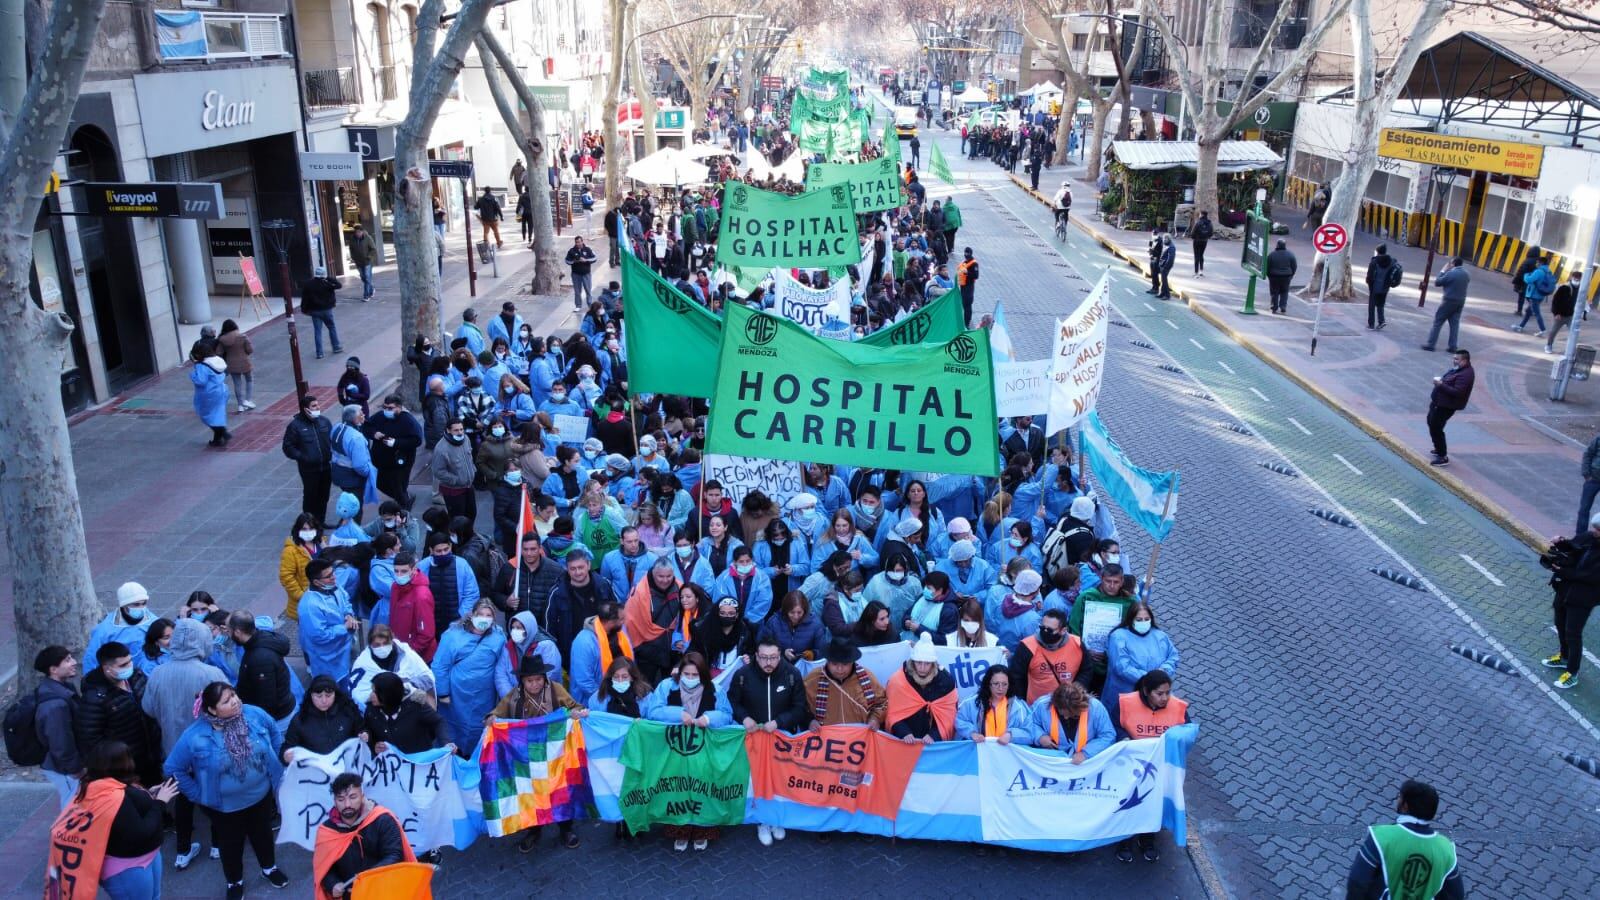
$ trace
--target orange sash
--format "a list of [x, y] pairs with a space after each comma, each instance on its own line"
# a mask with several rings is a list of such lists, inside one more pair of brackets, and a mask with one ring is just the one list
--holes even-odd
[[985, 737], [999, 737], [1008, 731], [1008, 712], [1009, 698], [1001, 700], [998, 706], [991, 707], [986, 714], [983, 728]]
[[[361, 831], [380, 815], [394, 815], [380, 805], [374, 804], [357, 828], [349, 831], [340, 831], [323, 822], [316, 835], [313, 864], [314, 887], [316, 900], [332, 900], [332, 896], [321, 885], [333, 866], [345, 853], [352, 842], [359, 841]], [[403, 854], [406, 862], [415, 862], [415, 855], [401, 828]]]
[[99, 892], [100, 874], [104, 863], [107, 840], [114, 819], [124, 800], [126, 784], [114, 778], [102, 778], [89, 783], [81, 800], [75, 800], [62, 810], [52, 825], [44, 895], [49, 900], [93, 900]]
[[[1088, 735], [1088, 721], [1090, 717], [1090, 711], [1087, 707], [1079, 716], [1076, 739], [1076, 751], [1081, 752], [1087, 743]], [[1053, 704], [1050, 706], [1051, 720], [1050, 736], [1060, 749], [1060, 721], [1058, 713]]]
[[[599, 649], [602, 677], [608, 671], [613, 660], [613, 653], [610, 647], [610, 642], [603, 625], [596, 617], [592, 622], [591, 627], [596, 637]], [[618, 632], [618, 643], [623, 655], [630, 659], [634, 658], [633, 649], [625, 632]]]
[[691, 627], [698, 614], [698, 608], [696, 609], [683, 612], [680, 617], [681, 621], [681, 628], [683, 639], [687, 644], [692, 638], [691, 631]]
[[[652, 610], [651, 578], [648, 573], [636, 584], [628, 596], [624, 609], [625, 628], [632, 639], [644, 644], [655, 640], [673, 629], [656, 624], [653, 619]], [[674, 578], [681, 590], [681, 582]], [[632, 656], [631, 650], [627, 655]]]
[[953, 728], [957, 713], [957, 694], [955, 690], [930, 701], [925, 699], [910, 681], [903, 667], [889, 679], [887, 690], [888, 714], [886, 723], [889, 727], [926, 709], [931, 715], [940, 738], [946, 738], [954, 733]]
[[431, 879], [435, 870], [432, 865], [414, 862], [402, 862], [365, 871], [357, 876], [350, 892], [351, 900], [432, 900]]

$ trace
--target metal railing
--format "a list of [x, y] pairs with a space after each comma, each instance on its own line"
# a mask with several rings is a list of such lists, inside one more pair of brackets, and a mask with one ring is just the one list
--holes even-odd
[[320, 108], [360, 105], [361, 101], [358, 81], [354, 67], [304, 70], [303, 74], [306, 102], [309, 107]]
[[285, 36], [285, 16], [278, 14], [178, 11], [159, 11], [177, 18], [189, 12], [199, 20], [179, 24], [163, 23], [159, 17], [157, 23], [158, 48], [162, 62], [208, 61], [289, 56]]

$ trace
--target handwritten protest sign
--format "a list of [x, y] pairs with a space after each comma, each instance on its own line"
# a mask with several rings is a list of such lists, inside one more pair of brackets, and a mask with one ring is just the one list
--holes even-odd
[[735, 509], [739, 509], [745, 496], [753, 490], [759, 490], [774, 501], [779, 507], [802, 490], [803, 486], [799, 463], [791, 460], [779, 460], [718, 454], [708, 454], [702, 467], [707, 477], [717, 479], [724, 486], [724, 494], [732, 503]]

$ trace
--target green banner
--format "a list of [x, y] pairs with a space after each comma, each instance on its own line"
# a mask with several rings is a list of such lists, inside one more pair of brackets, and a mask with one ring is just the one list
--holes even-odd
[[964, 311], [961, 303], [959, 289], [952, 288], [940, 298], [919, 308], [916, 312], [901, 321], [865, 336], [857, 342], [862, 345], [876, 347], [894, 347], [921, 344], [941, 344], [951, 340], [965, 331]]
[[893, 160], [897, 170], [903, 165], [900, 143], [892, 115], [886, 119], [882, 140], [884, 157]]
[[945, 343], [886, 348], [817, 338], [789, 320], [734, 305], [728, 309], [719, 356], [714, 406], [707, 435], [707, 452], [921, 471], [988, 476], [998, 475], [998, 448], [992, 363], [987, 333], [981, 330], [964, 332]]
[[805, 120], [792, 120], [797, 122], [798, 126], [795, 131], [799, 148], [806, 154], [826, 154], [831, 150], [832, 132], [832, 126], [824, 122], [807, 119]]
[[723, 214], [718, 243], [718, 260], [726, 264], [759, 268], [786, 267], [816, 268], [854, 264], [862, 258], [849, 188], [843, 184], [793, 197], [754, 188], [737, 181], [724, 185]]
[[881, 158], [873, 161], [850, 164], [823, 163], [810, 165], [807, 170], [805, 185], [808, 190], [824, 189], [839, 184], [848, 184], [852, 191], [853, 210], [860, 215], [901, 206], [901, 183], [893, 159]]
[[651, 824], [695, 825], [712, 827], [738, 825], [744, 822], [750, 774], [744, 732], [740, 729], [669, 725], [640, 718], [630, 726], [619, 760], [624, 768], [619, 798], [623, 818], [634, 833], [644, 832]]
[[716, 353], [720, 339], [721, 321], [703, 306], [668, 283], [632, 254], [625, 251], [621, 254], [624, 315], [631, 334], [647, 336], [647, 340], [630, 341], [628, 360], [629, 390], [634, 393], [667, 393], [710, 399], [715, 376], [708, 366], [686, 364], [686, 360], [706, 360]]
[[931, 150], [930, 159], [930, 170], [948, 185], [954, 186], [956, 182], [947, 161], [936, 142], [930, 141]]

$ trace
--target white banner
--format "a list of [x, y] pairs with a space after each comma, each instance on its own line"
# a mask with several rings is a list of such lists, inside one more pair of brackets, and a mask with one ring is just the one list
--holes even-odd
[[1021, 416], [1042, 416], [1049, 410], [1051, 389], [1051, 360], [1025, 361], [1004, 361], [996, 358], [993, 362], [995, 382], [996, 412], [1002, 418]]
[[551, 418], [554, 432], [558, 435], [558, 442], [564, 444], [581, 444], [588, 438], [589, 422], [588, 417], [557, 414], [552, 414]]
[[951, 674], [956, 683], [959, 699], [963, 701], [977, 693], [982, 679], [991, 666], [1006, 666], [1008, 654], [1004, 647], [970, 648], [946, 647], [936, 647], [939, 666]]
[[1109, 317], [1109, 276], [1104, 274], [1092, 291], [1070, 316], [1057, 322], [1057, 331], [1050, 368], [1051, 389], [1048, 410], [1048, 425], [1053, 434], [1075, 424], [1095, 408], [1104, 373], [1107, 324]]
[[702, 471], [707, 480], [716, 479], [723, 485], [724, 494], [731, 502], [735, 511], [739, 510], [746, 495], [757, 489], [773, 500], [779, 509], [791, 498], [804, 489], [799, 463], [791, 460], [779, 460], [718, 454], [707, 454], [702, 463]]
[[331, 782], [343, 772], [360, 772], [368, 798], [394, 812], [415, 852], [421, 853], [443, 846], [457, 846], [457, 832], [466, 828], [467, 815], [456, 777], [454, 755], [444, 748], [413, 755], [403, 755], [390, 750], [374, 757], [365, 743], [353, 737], [329, 754], [316, 754], [297, 748], [277, 792], [282, 821], [278, 843], [294, 843], [308, 850], [314, 849], [316, 832], [332, 808]]
[[984, 841], [1053, 840], [1089, 840], [1160, 831], [1163, 825], [1163, 805], [1170, 796], [1181, 809], [1184, 768], [1166, 763], [1162, 738], [1123, 742], [1075, 766], [1065, 753], [1002, 745], [989, 739], [978, 746], [982, 835]]
[[818, 290], [802, 284], [793, 277], [787, 269], [773, 269], [773, 311], [815, 333], [820, 332], [830, 319], [849, 321], [851, 294], [850, 280], [846, 277], [832, 281], [828, 288]]

